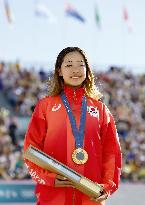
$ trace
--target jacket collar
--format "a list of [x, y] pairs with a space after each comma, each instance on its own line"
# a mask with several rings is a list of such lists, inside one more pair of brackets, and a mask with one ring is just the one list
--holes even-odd
[[85, 94], [85, 90], [84, 87], [76, 88], [71, 87], [67, 85], [64, 85], [64, 92], [69, 102], [73, 102], [77, 104], [82, 102], [82, 98]]

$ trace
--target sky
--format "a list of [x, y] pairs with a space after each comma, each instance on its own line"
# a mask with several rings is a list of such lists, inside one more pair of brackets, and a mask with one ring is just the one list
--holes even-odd
[[[0, 0], [0, 60], [10, 61], [14, 61], [18, 59], [23, 63], [27, 64], [31, 63], [44, 64], [51, 68], [55, 62], [57, 55], [64, 47], [71, 46], [77, 46], [83, 49], [87, 54], [90, 64], [102, 68], [113, 65], [122, 66], [131, 69], [135, 72], [145, 72], [145, 0], [71, 0], [67, 1], [76, 8], [76, 10], [86, 19], [85, 23], [80, 22], [74, 18], [66, 16], [65, 9], [66, 0], [9, 0], [9, 4], [14, 17], [14, 23], [10, 26], [5, 15], [4, 4], [4, 0]], [[44, 3], [54, 18], [53, 22], [48, 18], [39, 17], [35, 15], [35, 11], [36, 5]], [[123, 7], [127, 7], [129, 18], [129, 23], [133, 30], [129, 33], [128, 24], [123, 19]], [[101, 29], [98, 28], [95, 18], [95, 10], [96, 5], [98, 6], [101, 22]]]

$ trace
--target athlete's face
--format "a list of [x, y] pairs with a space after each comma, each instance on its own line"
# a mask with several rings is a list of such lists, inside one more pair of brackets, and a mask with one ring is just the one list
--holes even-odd
[[86, 67], [85, 62], [83, 57], [79, 52], [75, 51], [68, 53], [64, 58], [63, 62], [59, 71], [59, 75], [62, 76], [65, 84], [74, 87], [80, 87], [85, 79], [86, 79]]

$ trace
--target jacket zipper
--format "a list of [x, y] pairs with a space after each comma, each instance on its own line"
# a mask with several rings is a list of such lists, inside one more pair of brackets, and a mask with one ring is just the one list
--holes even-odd
[[72, 111], [74, 107], [74, 104], [76, 96], [76, 90], [74, 89], [73, 98], [72, 107]]

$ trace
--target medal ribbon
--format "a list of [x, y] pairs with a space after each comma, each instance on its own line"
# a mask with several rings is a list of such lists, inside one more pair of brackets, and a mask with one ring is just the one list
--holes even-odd
[[68, 114], [72, 129], [73, 134], [75, 139], [76, 147], [77, 148], [81, 148], [83, 147], [84, 135], [85, 124], [86, 120], [87, 106], [87, 100], [85, 96], [84, 96], [82, 101], [81, 112], [80, 125], [79, 130], [77, 127], [75, 118], [72, 112], [72, 110], [70, 106], [66, 96], [63, 91], [62, 95], [61, 93], [61, 98], [66, 110]]

